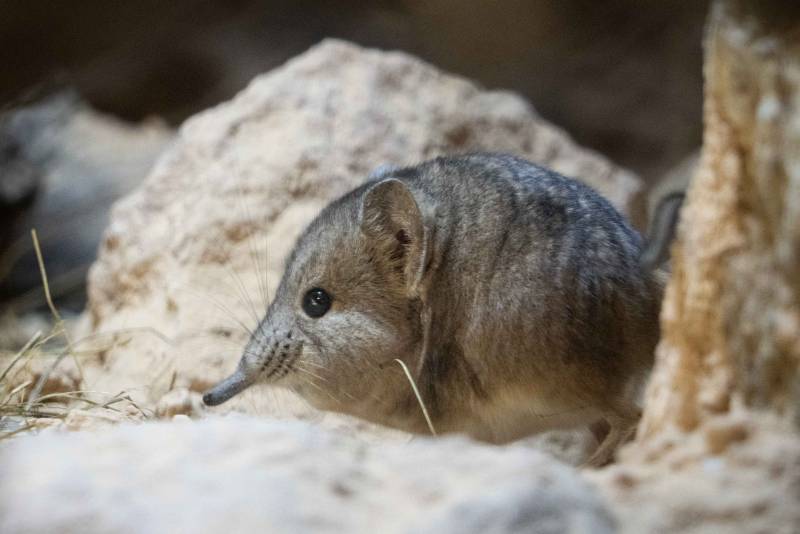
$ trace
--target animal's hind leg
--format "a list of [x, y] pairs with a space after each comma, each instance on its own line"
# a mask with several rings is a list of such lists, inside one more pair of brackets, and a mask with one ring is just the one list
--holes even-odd
[[618, 407], [615, 411], [603, 416], [610, 427], [605, 437], [596, 450], [584, 465], [597, 468], [607, 465], [613, 460], [614, 454], [619, 446], [630, 440], [634, 435], [640, 415], [640, 411], [634, 406]]

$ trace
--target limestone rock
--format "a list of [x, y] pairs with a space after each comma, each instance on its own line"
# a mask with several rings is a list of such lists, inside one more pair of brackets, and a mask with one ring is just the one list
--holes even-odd
[[800, 400], [800, 114], [800, 6], [797, 2], [718, 0], [713, 4], [706, 42], [705, 136], [699, 167], [689, 188], [673, 253], [673, 270], [662, 310], [662, 337], [653, 374], [645, 397], [644, 414], [637, 440], [622, 451], [621, 462], [606, 471], [589, 474], [599, 485], [619, 516], [623, 532], [763, 532], [792, 533], [800, 531], [800, 441], [796, 421]]
[[647, 395], [642, 431], [645, 437], [676, 429], [693, 430], [717, 414], [726, 414], [736, 402], [755, 408], [769, 408], [791, 415], [800, 407], [800, 177], [800, 109], [796, 106], [800, 91], [800, 11], [796, 3], [772, 1], [756, 5], [732, 0], [715, 2], [706, 43], [706, 81], [705, 134], [700, 166], [690, 187], [680, 226], [678, 243], [673, 250], [673, 271], [662, 312], [662, 341], [657, 352], [657, 363]]
[[536, 451], [519, 446], [499, 447], [481, 445], [459, 438], [386, 442], [378, 445], [336, 432], [327, 432], [300, 422], [278, 422], [239, 416], [209, 420], [119, 426], [98, 432], [61, 433], [49, 431], [46, 436], [20, 438], [5, 446], [0, 461], [0, 531], [7, 533], [82, 532], [86, 533], [193, 532], [372, 532], [395, 533], [455, 532], [463, 533], [611, 533], [615, 523], [596, 493], [572, 469]]
[[[477, 150], [513, 152], [582, 179], [597, 188], [626, 213], [637, 212], [642, 201], [638, 179], [596, 154], [576, 146], [564, 133], [543, 121], [521, 98], [506, 92], [484, 90], [463, 79], [443, 73], [407, 54], [382, 52], [328, 40], [266, 75], [258, 77], [236, 98], [189, 120], [181, 129], [175, 145], [164, 155], [141, 187], [116, 206], [97, 261], [90, 273], [86, 332], [118, 332], [118, 343], [102, 350], [88, 371], [88, 387], [112, 392], [127, 388], [143, 404], [151, 407], [173, 387], [201, 391], [232, 370], [247, 337], [246, 329], [254, 327], [281, 275], [284, 259], [299, 232], [327, 202], [363, 181], [378, 166], [411, 164], [441, 154]], [[307, 407], [279, 392], [254, 390], [226, 405], [253, 413], [315, 416]]]
[[733, 534], [768, 532], [772, 534], [794, 534], [800, 530], [800, 440], [786, 420], [760, 413], [740, 412], [717, 418], [702, 431], [688, 434], [660, 434], [645, 444], [635, 444], [623, 450], [622, 461], [605, 470], [584, 473], [603, 493], [618, 518], [621, 533], [637, 534], [643, 532], [672, 532], [684, 534]]

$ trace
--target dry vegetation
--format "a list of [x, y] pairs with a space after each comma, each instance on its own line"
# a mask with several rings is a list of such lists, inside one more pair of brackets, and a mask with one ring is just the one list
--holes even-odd
[[[37, 331], [18, 351], [0, 350], [0, 441], [21, 433], [61, 423], [73, 426], [78, 422], [93, 418], [106, 421], [139, 420], [151, 418], [153, 413], [139, 407], [125, 390], [114, 394], [86, 389], [82, 361], [102, 350], [107, 350], [118, 342], [112, 333], [110, 343], [103, 346], [96, 343], [110, 336], [96, 335], [73, 341], [67, 324], [62, 318], [53, 301], [37, 234], [33, 231], [32, 236], [42, 278], [44, 293], [52, 318], [47, 332]], [[14, 324], [15, 319], [10, 314], [3, 321]]]

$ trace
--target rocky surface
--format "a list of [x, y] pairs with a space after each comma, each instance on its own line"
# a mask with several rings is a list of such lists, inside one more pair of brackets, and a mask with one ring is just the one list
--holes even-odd
[[[444, 153], [490, 150], [515, 153], [580, 178], [599, 189], [626, 213], [636, 212], [642, 205], [641, 185], [634, 175], [575, 145], [564, 133], [542, 120], [526, 102], [511, 93], [484, 90], [463, 79], [446, 74], [408, 55], [368, 50], [338, 41], [326, 41], [271, 73], [258, 77], [235, 99], [190, 119], [181, 129], [176, 143], [164, 156], [140, 188], [115, 206], [98, 261], [91, 270], [86, 332], [117, 334], [83, 347], [99, 353], [87, 363], [87, 388], [104, 391], [130, 390], [136, 400], [151, 408], [173, 388], [201, 392], [232, 369], [247, 336], [246, 329], [254, 327], [279, 279], [285, 257], [299, 232], [328, 201], [363, 181], [378, 166], [409, 164]], [[309, 414], [308, 408], [279, 392], [254, 390], [224, 407], [265, 414]]]
[[497, 533], [613, 533], [615, 522], [599, 496], [574, 470], [534, 450], [519, 446], [495, 447], [476, 444], [461, 438], [398, 440], [374, 443], [340, 432], [324, 432], [309, 424], [230, 416], [200, 422], [184, 421], [141, 425], [123, 425], [97, 432], [53, 433], [19, 439], [4, 448], [0, 463], [0, 531], [9, 533], [80, 532], [89, 533], [196, 532], [268, 532]]
[[666, 433], [643, 444], [635, 442], [622, 449], [618, 463], [600, 471], [584, 471], [584, 476], [595, 484], [605, 497], [618, 520], [621, 533], [668, 532], [699, 534], [712, 532], [716, 534], [762, 533], [791, 534], [800, 531], [800, 440], [795, 429], [785, 421], [770, 414], [737, 410], [704, 425], [703, 430], [690, 434]]
[[592, 477], [602, 487], [628, 532], [800, 532], [800, 439], [797, 416], [800, 411], [800, 139], [800, 40], [800, 5], [795, 2], [719, 0], [712, 10], [706, 42], [705, 138], [699, 167], [689, 188], [673, 257], [673, 271], [662, 311], [663, 336], [645, 402], [644, 415], [636, 441], [623, 451], [621, 463]]
[[800, 17], [788, 18], [780, 14], [783, 7], [800, 15], [796, 3], [766, 2], [762, 8], [747, 7], [745, 2], [727, 1], [716, 4], [707, 36], [705, 134], [700, 166], [690, 187], [673, 256], [673, 271], [662, 313], [663, 338], [658, 350], [658, 362], [648, 392], [642, 430], [644, 438], [677, 429], [690, 432], [721, 413], [726, 414], [736, 402], [752, 408], [771, 408], [791, 415], [800, 404], [800, 191], [800, 111], [796, 108], [800, 89], [800, 49], [796, 40]]

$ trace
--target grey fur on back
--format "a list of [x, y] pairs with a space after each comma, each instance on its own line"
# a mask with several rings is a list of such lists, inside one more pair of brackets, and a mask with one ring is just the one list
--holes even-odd
[[[588, 186], [516, 157], [498, 154], [474, 154], [439, 158], [411, 167], [387, 170], [326, 207], [298, 240], [275, 298], [239, 365], [249, 383], [280, 380], [257, 378], [255, 369], [266, 360], [292, 360], [286, 368], [301, 368], [306, 360], [319, 378], [310, 388], [308, 377], [288, 378], [284, 383], [322, 408], [350, 413], [380, 423], [424, 433], [420, 408], [394, 358], [402, 359], [413, 371], [426, 405], [440, 431], [460, 431], [497, 443], [548, 428], [607, 420], [618, 442], [636, 421], [637, 411], [634, 394], [649, 370], [658, 336], [658, 314], [663, 284], [640, 263], [642, 239], [611, 204]], [[333, 297], [334, 306], [326, 316], [310, 320], [299, 307], [303, 295], [311, 287], [324, 287]], [[285, 345], [294, 356], [279, 356], [266, 348], [285, 342], [287, 332], [294, 341]]]

